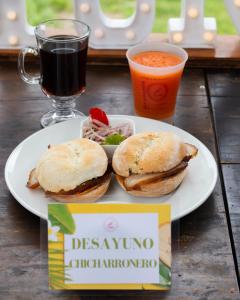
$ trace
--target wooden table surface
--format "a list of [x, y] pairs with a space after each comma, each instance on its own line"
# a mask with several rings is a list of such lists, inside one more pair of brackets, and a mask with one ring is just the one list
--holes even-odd
[[[121, 292], [117, 291], [51, 292], [47, 290], [47, 269], [42, 263], [40, 247], [40, 231], [43, 241], [46, 227], [45, 223], [22, 207], [11, 195], [6, 186], [3, 175], [5, 163], [9, 155], [19, 142], [31, 134], [40, 129], [39, 121], [42, 114], [48, 110], [50, 105], [38, 86], [29, 86], [22, 82], [17, 73], [16, 63], [8, 63], [0, 62], [0, 172], [0, 299], [6, 300], [23, 299], [123, 299], [185, 299], [210, 299], [219, 300], [240, 299], [239, 288], [240, 246], [240, 196], [239, 192], [240, 178], [240, 71], [192, 69], [186, 69], [182, 81], [177, 103], [177, 110], [175, 120], [176, 126], [185, 129], [206, 144], [214, 155], [219, 165], [219, 179], [213, 193], [203, 205], [174, 225], [174, 231], [179, 231], [179, 238], [175, 243], [173, 257], [173, 288], [168, 292]], [[78, 106], [86, 114], [91, 106], [102, 106], [107, 113], [118, 114], [133, 114], [132, 97], [129, 73], [128, 68], [123, 66], [92, 66], [88, 67], [88, 85], [86, 94], [82, 96]]]

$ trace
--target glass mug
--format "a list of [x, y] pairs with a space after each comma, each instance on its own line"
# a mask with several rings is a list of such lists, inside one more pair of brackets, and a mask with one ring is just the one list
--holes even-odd
[[[38, 25], [35, 29], [35, 35], [37, 42], [37, 47], [24, 47], [20, 52], [18, 62], [18, 67], [21, 78], [26, 82], [30, 84], [40, 84], [42, 91], [47, 97], [52, 99], [53, 110], [43, 115], [41, 119], [41, 125], [45, 127], [63, 121], [83, 115], [80, 111], [74, 109], [76, 104], [76, 99], [85, 91], [86, 83], [86, 68], [88, 41], [90, 31], [89, 26], [84, 23], [77, 20], [65, 19], [56, 19], [44, 22]], [[40, 75], [36, 76], [32, 76], [25, 71], [24, 60], [27, 53], [40, 57]]]
[[[175, 111], [176, 101], [177, 94], [183, 70], [188, 57], [188, 56], [185, 50], [179, 47], [170, 44], [158, 42], [148, 42], [148, 41], [137, 45], [129, 49], [126, 54], [129, 64], [131, 75], [134, 99], [134, 104], [136, 113], [141, 116], [166, 121], [172, 123], [172, 119]], [[179, 62], [170, 66], [154, 66], [154, 60], [152, 61], [151, 66], [144, 65], [139, 63], [134, 60], [134, 58], [138, 53], [144, 55], [145, 52], [162, 52], [166, 55], [170, 54], [176, 56], [179, 60]]]

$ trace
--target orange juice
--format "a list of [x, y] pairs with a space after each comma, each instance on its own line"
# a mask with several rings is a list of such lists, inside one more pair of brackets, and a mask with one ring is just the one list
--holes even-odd
[[133, 88], [135, 110], [138, 115], [151, 118], [162, 120], [171, 118], [174, 114], [176, 102], [176, 98], [183, 69], [185, 62], [183, 57], [174, 53], [162, 51], [142, 51], [131, 56], [130, 68]]

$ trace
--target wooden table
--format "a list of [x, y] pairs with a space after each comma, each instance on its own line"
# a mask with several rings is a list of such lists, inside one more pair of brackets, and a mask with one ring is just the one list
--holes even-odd
[[[16, 63], [0, 63], [0, 164], [1, 169], [0, 184], [0, 293], [0, 299], [8, 300], [21, 299], [123, 299], [190, 299], [210, 299], [219, 300], [240, 299], [239, 288], [240, 244], [240, 196], [239, 192], [240, 178], [240, 71], [192, 69], [186, 69], [183, 78], [178, 98], [175, 124], [191, 133], [207, 145], [214, 155], [218, 163], [219, 169], [219, 180], [213, 193], [205, 203], [195, 211], [182, 219], [179, 224], [174, 224], [175, 231], [179, 228], [180, 239], [175, 242], [173, 272], [173, 288], [167, 293], [151, 292], [104, 292], [51, 292], [47, 291], [47, 268], [42, 267], [40, 247], [40, 223], [39, 218], [33, 215], [18, 204], [7, 189], [4, 179], [3, 172], [6, 159], [19, 142], [40, 128], [39, 122], [41, 115], [49, 109], [50, 105], [38, 86], [29, 86], [22, 82], [17, 73]], [[128, 67], [123, 66], [88, 66], [88, 86], [87, 93], [83, 95], [79, 105], [81, 110], [86, 113], [91, 106], [102, 106], [107, 113], [118, 114], [133, 114], [132, 97]], [[43, 223], [43, 236], [46, 227]]]

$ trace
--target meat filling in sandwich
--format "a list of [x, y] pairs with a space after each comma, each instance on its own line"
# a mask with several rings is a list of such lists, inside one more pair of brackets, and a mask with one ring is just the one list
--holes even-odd
[[103, 149], [99, 144], [88, 139], [82, 138], [58, 145], [50, 146], [37, 163], [37, 166], [30, 173], [27, 186], [32, 189], [40, 188], [49, 196], [61, 202], [93, 202], [100, 198], [107, 190], [111, 179], [111, 168], [108, 164], [108, 160], [106, 154]]
[[136, 196], [154, 197], [170, 193], [181, 183], [185, 175], [189, 160], [196, 156], [198, 149], [194, 146], [183, 142], [175, 134], [168, 132], [155, 133], [155, 132], [137, 134], [127, 139], [119, 145], [114, 154], [113, 159], [113, 168], [116, 174], [116, 177], [121, 186], [128, 192]]

